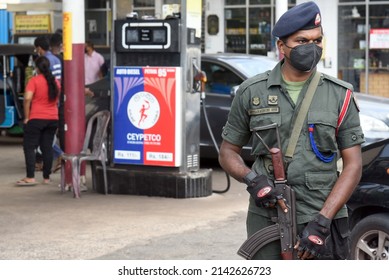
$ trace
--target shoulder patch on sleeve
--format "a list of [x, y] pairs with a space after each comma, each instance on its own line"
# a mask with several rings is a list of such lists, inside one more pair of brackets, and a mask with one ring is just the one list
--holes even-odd
[[349, 89], [353, 91], [353, 87], [352, 84], [351, 84], [347, 82], [336, 78], [326, 74], [323, 74], [324, 79], [326, 79], [341, 86], [347, 88], [345, 89]]

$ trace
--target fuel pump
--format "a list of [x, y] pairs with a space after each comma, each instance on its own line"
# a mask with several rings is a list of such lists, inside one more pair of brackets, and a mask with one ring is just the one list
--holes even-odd
[[[201, 61], [200, 39], [201, 27], [201, 0], [181, 0], [174, 4], [175, 8], [179, 7], [179, 12], [169, 15], [164, 19], [139, 19], [135, 17], [114, 20], [114, 44], [112, 56], [111, 106], [112, 112], [112, 136], [110, 147], [111, 164], [108, 170], [109, 188], [111, 193], [174, 197], [179, 198], [208, 196], [212, 194], [211, 169], [200, 169], [199, 145], [200, 139], [200, 91], [198, 85], [198, 71]], [[99, 192], [103, 190], [100, 180], [96, 180], [96, 188]], [[164, 11], [170, 9], [163, 4]]]

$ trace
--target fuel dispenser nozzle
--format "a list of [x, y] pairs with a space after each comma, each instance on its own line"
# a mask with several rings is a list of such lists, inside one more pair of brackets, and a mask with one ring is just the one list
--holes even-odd
[[207, 81], [206, 73], [203, 71], [201, 71], [197, 73], [194, 78], [196, 80], [194, 81], [200, 82], [200, 91], [202, 101], [204, 98], [205, 100], [205, 85]]
[[207, 78], [206, 73], [199, 68], [195, 61], [192, 62], [195, 72], [196, 70], [196, 75], [194, 75], [194, 81], [198, 83], [200, 83], [200, 91], [202, 101], [204, 98], [205, 100], [205, 83], [207, 82]]

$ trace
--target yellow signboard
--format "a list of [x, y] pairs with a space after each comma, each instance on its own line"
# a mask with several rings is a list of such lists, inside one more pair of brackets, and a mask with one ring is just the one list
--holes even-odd
[[49, 14], [33, 15], [22, 15], [18, 14], [14, 16], [15, 29], [15, 33], [48, 33], [52, 32], [51, 29], [51, 18]]

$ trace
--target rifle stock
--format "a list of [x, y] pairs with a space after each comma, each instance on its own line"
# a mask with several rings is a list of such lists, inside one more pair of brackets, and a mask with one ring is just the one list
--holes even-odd
[[273, 225], [260, 230], [247, 239], [241, 246], [237, 254], [246, 259], [252, 259], [257, 252], [268, 243], [280, 239], [281, 247], [281, 255], [282, 259], [287, 260], [295, 259], [295, 253], [293, 247], [296, 241], [297, 230], [296, 226], [295, 203], [295, 196], [294, 191], [291, 187], [287, 185], [283, 161], [283, 157], [280, 149], [276, 148], [271, 148], [270, 151], [272, 158], [272, 162], [274, 170], [274, 175], [275, 179], [274, 182], [275, 188], [279, 190], [286, 202], [288, 212], [284, 212], [277, 203], [277, 217], [275, 217], [276, 223]]

